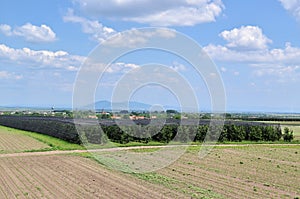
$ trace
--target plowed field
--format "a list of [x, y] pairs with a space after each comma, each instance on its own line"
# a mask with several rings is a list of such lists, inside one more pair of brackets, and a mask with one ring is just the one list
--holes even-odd
[[[128, 174], [107, 168], [90, 158], [83, 156], [86, 150], [60, 151], [34, 152], [18, 153], [25, 150], [41, 150], [48, 146], [30, 137], [17, 133], [10, 129], [10, 131], [0, 131], [0, 145], [2, 149], [0, 156], [0, 198], [6, 199], [15, 198], [103, 198], [256, 198], [295, 198], [300, 196], [300, 145], [271, 144], [229, 145], [218, 145], [203, 159], [198, 158], [199, 146], [190, 147], [187, 152], [171, 165], [154, 172], [141, 174]], [[99, 156], [109, 153], [112, 157], [126, 154], [126, 150], [135, 151], [142, 158], [144, 153], [153, 153], [155, 146], [146, 148], [138, 147], [111, 149], [100, 149], [96, 151]], [[172, 146], [172, 150], [177, 150], [179, 146]], [[134, 161], [129, 163], [136, 164]]]
[[88, 198], [174, 198], [181, 198], [185, 196], [178, 192], [153, 184], [146, 182], [125, 174], [114, 171], [107, 170], [96, 162], [90, 159], [78, 156], [70, 155], [51, 155], [49, 156], [40, 156], [18, 157], [0, 158], [0, 198]]
[[202, 159], [198, 158], [197, 150], [190, 150], [173, 164], [154, 173], [142, 174], [137, 175], [137, 176], [150, 182], [160, 184], [172, 190], [176, 190], [189, 196], [195, 198], [254, 198], [296, 198], [300, 196], [300, 145], [288, 146], [267, 146], [251, 145], [249, 146], [230, 146], [216, 147], [209, 155]]
[[37, 140], [25, 135], [18, 133], [11, 129], [2, 127], [1, 129], [0, 127], [0, 153], [8, 153], [19, 152], [29, 150], [37, 150], [49, 148], [50, 147], [46, 144], [38, 141]]

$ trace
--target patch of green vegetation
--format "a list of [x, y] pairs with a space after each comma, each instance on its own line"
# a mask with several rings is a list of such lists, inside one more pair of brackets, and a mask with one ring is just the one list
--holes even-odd
[[41, 188], [37, 186], [36, 185], [36, 189], [39, 191], [41, 191]]
[[89, 158], [94, 160], [96, 159], [94, 159], [92, 154], [88, 152], [85, 152], [81, 153], [76, 153], [64, 154], [67, 155], [78, 156], [86, 158]]
[[230, 141], [218, 142], [217, 145], [219, 144], [221, 145], [225, 144], [224, 145], [228, 144], [228, 145], [230, 144], [239, 145], [252, 144], [250, 145], [257, 144], [257, 145], [264, 144], [271, 144], [269, 145], [276, 144], [298, 144], [300, 143], [299, 140], [292, 140], [291, 142], [287, 142], [283, 140], [278, 140], [280, 141], [248, 141], [234, 142]]
[[192, 192], [191, 197], [194, 198], [208, 199], [217, 198], [223, 198], [223, 196], [209, 189], [204, 189], [196, 186], [190, 185], [188, 187]]
[[114, 157], [112, 154], [110, 158], [109, 155], [105, 155], [105, 153], [95, 154], [97, 153], [93, 153], [89, 155], [91, 156], [86, 155], [88, 156], [85, 157], [93, 159], [100, 164], [105, 166], [106, 167], [114, 170], [118, 170], [123, 172], [126, 173], [131, 173], [135, 171], [130, 167], [130, 166]]
[[141, 146], [162, 146], [167, 144], [159, 142], [152, 141], [147, 143], [137, 142], [130, 142], [125, 144], [115, 143], [114, 142], [115, 146], [120, 147], [126, 147]]
[[142, 148], [140, 149], [130, 149], [128, 150], [134, 152], [139, 153], [148, 153], [155, 152], [161, 149], [162, 148]]
[[286, 148], [291, 149], [300, 149], [300, 144], [299, 146], [300, 143], [292, 145], [268, 145], [268, 148], [273, 148], [274, 149], [275, 148], [282, 149]]
[[253, 191], [257, 192], [257, 189], [254, 185], [253, 190]]
[[25, 131], [11, 128], [2, 126], [0, 126], [0, 130], [3, 130], [11, 132], [9, 133], [20, 134], [25, 135], [35, 139], [46, 144], [52, 148], [48, 148], [39, 150], [28, 150], [25, 152], [29, 152], [56, 150], [81, 150], [86, 149], [82, 146], [77, 144], [70, 143], [66, 141], [56, 138], [46, 135], [33, 132]]
[[19, 152], [40, 152], [53, 151], [54, 149], [50, 147], [50, 148], [36, 149], [28, 150], [20, 151], [16, 151]]
[[[218, 148], [222, 149], [224, 148], [237, 149], [248, 149], [252, 144], [258, 144], [256, 145], [254, 146], [257, 148], [262, 147], [266, 147], [276, 149], [276, 148], [280, 149], [283, 148], [287, 148], [292, 149], [290, 148], [296, 149], [300, 149], [300, 142], [294, 141], [288, 143], [287, 142], [279, 143], [273, 143], [266, 145], [268, 143], [263, 143], [259, 144], [255, 143], [257, 142], [251, 144], [251, 143], [246, 144], [234, 143], [230, 143], [222, 145], [215, 145], [214, 148]], [[198, 152], [200, 151], [202, 146], [200, 145], [196, 146], [192, 145], [188, 147], [187, 152]], [[296, 150], [296, 154], [298, 153]]]
[[178, 180], [170, 178], [166, 176], [155, 173], [151, 172], [153, 173], [141, 173], [143, 174], [137, 173], [133, 174], [134, 176], [138, 178], [155, 184], [159, 184], [169, 188], [173, 188], [172, 184], [179, 183], [181, 183]]
[[[223, 198], [221, 194], [216, 193], [211, 190], [207, 189], [205, 189], [180, 181], [176, 179], [171, 178], [157, 173], [151, 172], [152, 173], [148, 173], [138, 174], [137, 173], [131, 174], [138, 178], [149, 182], [154, 184], [158, 184], [168, 188], [172, 190], [179, 191], [185, 194], [190, 196], [192, 198], [203, 198], [207, 199], [216, 198]], [[184, 185], [185, 188], [178, 188], [182, 186], [180, 185]]]

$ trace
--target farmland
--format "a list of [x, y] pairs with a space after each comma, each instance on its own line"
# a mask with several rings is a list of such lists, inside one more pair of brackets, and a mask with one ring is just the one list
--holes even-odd
[[197, 158], [198, 151], [199, 147], [193, 147], [189, 149], [187, 153], [174, 163], [167, 167], [153, 173], [147, 174], [138, 174], [137, 176], [143, 179], [169, 187], [172, 190], [176, 190], [192, 197], [199, 198], [203, 197], [214, 198], [293, 198], [300, 195], [300, 181], [299, 160], [300, 146], [269, 146], [251, 145], [249, 146], [221, 146], [214, 149], [209, 155], [202, 159]]
[[[120, 172], [108, 170], [92, 159], [82, 151], [79, 155], [75, 155], [72, 151], [66, 151], [61, 155], [53, 155], [50, 153], [58, 151], [33, 152], [27, 151], [30, 149], [42, 149], [48, 145], [24, 134], [20, 131], [13, 129], [1, 127], [1, 139], [4, 134], [6, 146], [13, 146], [11, 150], [7, 150], [0, 154], [0, 198], [93, 198], [106, 197], [113, 198], [117, 198], [121, 195], [128, 198], [131, 197], [139, 198], [144, 197], [149, 198], [153, 197], [160, 198], [165, 194], [170, 197], [184, 197], [184, 195], [175, 191], [171, 191], [163, 187], [147, 182], [143, 182], [139, 179]], [[17, 137], [17, 142], [22, 144], [14, 144]], [[19, 147], [23, 144], [27, 147]], [[19, 153], [24, 150], [26, 153]], [[71, 152], [73, 155], [69, 155]]]
[[2, 127], [1, 129], [0, 127], [0, 153], [7, 153], [18, 152], [28, 150], [39, 150], [51, 148], [46, 144], [38, 141], [20, 133], [17, 131], [10, 129]]
[[68, 155], [60, 156], [46, 155], [48, 156], [22, 157], [1, 158], [0, 165], [1, 171], [6, 171], [0, 173], [0, 197], [3, 198], [102, 198], [118, 198], [122, 196], [127, 198], [131, 197], [140, 198], [152, 198], [150, 197], [161, 198], [165, 192], [171, 197], [181, 197], [184, 195], [174, 191], [170, 191], [163, 187], [142, 181], [131, 176], [114, 171], [110, 171], [104, 168], [91, 159], [85, 158], [78, 156]]
[[[197, 157], [201, 146], [190, 146], [184, 155], [170, 165], [154, 172], [146, 173], [124, 173], [106, 167], [100, 164], [88, 153], [83, 150], [78, 151], [60, 151], [34, 138], [29, 136], [24, 132], [13, 129], [1, 127], [1, 138], [5, 136], [5, 143], [14, 144], [17, 136], [20, 143], [28, 143], [27, 148], [18, 148], [17, 143], [10, 151], [6, 149], [5, 154], [0, 154], [0, 180], [0, 198], [121, 198], [242, 198], [294, 198], [300, 196], [300, 177], [299, 164], [300, 144], [284, 144], [270, 145], [266, 144], [228, 145], [218, 145], [206, 156], [201, 159]], [[122, 148], [121, 152], [107, 149], [96, 153], [96, 155], [106, 154], [117, 155], [124, 154], [128, 151], [133, 152], [142, 157], [146, 154], [151, 154], [161, 149], [158, 148]], [[29, 148], [42, 151], [45, 147], [57, 151], [31, 152]], [[177, 151], [180, 146], [175, 146], [171, 150]], [[26, 153], [18, 153], [24, 151]]]
[[[292, 198], [300, 196], [300, 173], [299, 169], [300, 165], [299, 161], [300, 145], [292, 145], [278, 144], [276, 145], [262, 144], [236, 145], [218, 145], [208, 155], [201, 159], [197, 156], [201, 146], [190, 146], [185, 154], [169, 166], [163, 168], [153, 172], [147, 173], [131, 174], [150, 183], [158, 184], [170, 190], [176, 191], [183, 194], [187, 197], [198, 198]], [[96, 156], [100, 157], [100, 161], [104, 161], [108, 166], [110, 162], [124, 160], [124, 155], [126, 158], [126, 151], [116, 151], [112, 152], [97, 152]], [[126, 164], [115, 166], [123, 170], [142, 164], [138, 158], [134, 159], [125, 159]], [[128, 152], [140, 153], [141, 156], [150, 154], [155, 155], [156, 150], [152, 148], [144, 149], [130, 149]], [[163, 162], [163, 160], [157, 159], [154, 165], [158, 162]], [[171, 148], [175, 153], [178, 148]], [[151, 161], [144, 163], [151, 165]], [[107, 157], [106, 163], [103, 157]], [[162, 159], [169, 157], [162, 156]]]

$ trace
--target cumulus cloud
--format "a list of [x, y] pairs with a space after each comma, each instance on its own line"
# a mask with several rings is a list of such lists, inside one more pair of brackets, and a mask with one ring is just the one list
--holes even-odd
[[261, 77], [266, 76], [275, 77], [277, 82], [295, 81], [293, 82], [299, 81], [300, 77], [300, 48], [294, 47], [287, 43], [285, 48], [281, 49], [269, 49], [253, 51], [239, 51], [230, 49], [225, 46], [211, 44], [203, 48], [209, 55], [213, 60], [224, 62], [232, 63], [232, 62], [236, 63], [245, 64], [249, 66], [253, 69], [253, 74], [257, 77]]
[[63, 20], [66, 22], [78, 23], [81, 25], [83, 33], [90, 34], [92, 39], [96, 41], [101, 42], [108, 38], [109, 37], [115, 34], [117, 32], [113, 29], [105, 26], [104, 25], [97, 21], [88, 20], [88, 19], [78, 16], [75, 15], [73, 10], [71, 9], [69, 9], [67, 15], [63, 17]]
[[173, 62], [173, 64], [169, 67], [171, 68], [177, 72], [184, 71], [188, 70], [187, 69], [187, 67], [186, 66], [182, 64], [177, 62]]
[[158, 29], [151, 31], [144, 29], [138, 30], [140, 29], [132, 29], [129, 31], [125, 32], [114, 35], [113, 39], [107, 41], [104, 45], [107, 45], [111, 47], [118, 47], [116, 48], [123, 47], [137, 47], [146, 43], [152, 38], [163, 39], [173, 38], [177, 36], [176, 35], [175, 31], [171, 31], [166, 29]]
[[137, 1], [129, 0], [113, 0], [109, 1], [85, 0], [76, 0], [79, 2], [80, 6], [87, 14], [115, 19], [120, 19], [126, 21], [131, 21], [158, 26], [191, 26], [202, 23], [213, 22], [222, 13], [224, 6], [221, 0], [141, 0]]
[[279, 1], [286, 10], [288, 11], [295, 17], [299, 20], [300, 20], [300, 0], [279, 0]]
[[107, 68], [106, 72], [111, 73], [127, 72], [133, 69], [137, 68], [141, 67], [140, 66], [136, 64], [130, 63], [117, 62], [117, 63], [112, 64]]
[[294, 82], [299, 81], [300, 75], [300, 65], [291, 65], [293, 66], [287, 65], [274, 65], [271, 67], [268, 65], [256, 65], [255, 72], [254, 70], [254, 75], [258, 77], [267, 76], [272, 76], [276, 77], [278, 81], [283, 82], [287, 81], [292, 81]]
[[7, 36], [11, 36], [12, 35], [12, 31], [10, 26], [6, 24], [0, 24], [0, 32]]
[[267, 49], [252, 51], [251, 52], [247, 51], [239, 51], [232, 49], [225, 47], [227, 46], [215, 45], [211, 44], [203, 48], [208, 53], [210, 57], [216, 60], [223, 61], [229, 61], [249, 63], [255, 63], [253, 64], [262, 63], [276, 63], [289, 64], [287, 65], [294, 64], [300, 64], [300, 48], [294, 47], [289, 43], [286, 43], [286, 44], [285, 48], [281, 49], [280, 48], [272, 49]]
[[233, 48], [244, 49], [250, 50], [263, 49], [267, 48], [268, 43], [269, 43], [273, 42], [265, 36], [262, 31], [262, 29], [256, 26], [243, 26], [239, 28], [235, 28], [231, 30], [225, 30], [218, 35], [228, 42], [227, 47]]
[[252, 32], [256, 32], [252, 36], [243, 38], [246, 35], [252, 35], [242, 31], [238, 31], [244, 28], [229, 30], [231, 31], [223, 31], [220, 35], [223, 39], [227, 41], [228, 43], [224, 45], [220, 45], [210, 44], [203, 48], [213, 60], [224, 62], [232, 63], [233, 62], [237, 63], [246, 64], [254, 69], [254, 74], [257, 76], [271, 75], [277, 77], [281, 79], [285, 78], [287, 80], [293, 76], [293, 79], [298, 79], [295, 77], [300, 77], [300, 72], [299, 68], [300, 64], [300, 48], [292, 46], [291, 43], [287, 42], [284, 48], [270, 48], [266, 45], [270, 41], [266, 36], [262, 34], [262, 29], [258, 28], [250, 28]]
[[44, 50], [37, 51], [29, 49], [30, 48], [15, 49], [7, 46], [3, 44], [0, 44], [0, 56], [1, 60], [11, 62], [15, 64], [24, 65], [34, 67], [51, 67], [60, 68], [71, 71], [78, 70], [79, 67], [84, 60], [84, 57], [79, 56], [75, 55], [71, 55], [68, 53], [64, 51], [56, 51], [56, 52]]
[[13, 28], [10, 26], [6, 24], [0, 24], [0, 32], [7, 36], [17, 36], [25, 38], [26, 41], [37, 43], [42, 42], [52, 42], [56, 40], [56, 35], [50, 27], [46, 25], [42, 24], [41, 26], [37, 26], [30, 24], [32, 23], [27, 23], [22, 26], [20, 26]]

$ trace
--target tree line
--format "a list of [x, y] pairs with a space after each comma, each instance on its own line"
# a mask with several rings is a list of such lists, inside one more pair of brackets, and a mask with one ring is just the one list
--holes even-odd
[[[146, 143], [150, 141], [155, 141], [160, 142], [167, 143], [171, 141], [175, 141], [184, 143], [193, 141], [194, 142], [213, 141], [223, 142], [230, 141], [236, 142], [247, 141], [278, 141], [282, 139], [285, 141], [293, 141], [293, 132], [286, 128], [285, 127], [283, 135], [281, 130], [280, 125], [267, 125], [269, 124], [261, 125], [247, 125], [225, 124], [222, 128], [217, 126], [201, 125], [187, 125], [169, 124], [164, 126], [158, 131], [154, 127], [148, 126], [131, 126], [121, 127], [117, 125], [106, 126], [102, 126], [102, 129], [109, 139], [115, 142], [122, 143], [126, 143], [134, 141], [137, 142], [142, 142]], [[139, 128], [144, 130], [141, 131], [140, 132]]]
[[277, 124], [242, 122], [226, 122], [224, 126], [212, 125], [211, 127], [208, 121], [201, 121], [196, 125], [187, 121], [182, 125], [174, 120], [170, 121], [163, 126], [149, 125], [146, 123], [140, 122], [133, 125], [131, 124], [122, 123], [118, 125], [114, 122], [110, 120], [100, 122], [100, 125], [95, 125], [95, 122], [89, 124], [88, 120], [82, 120], [82, 123], [75, 126], [74, 120], [61, 118], [35, 117], [13, 116], [0, 116], [0, 125], [6, 126], [23, 130], [41, 133], [74, 143], [88, 143], [99, 144], [107, 142], [109, 140], [119, 143], [138, 142], [146, 143], [153, 141], [165, 143], [169, 143], [171, 141], [175, 141], [184, 143], [189, 142], [217, 141], [222, 142], [231, 141], [235, 142], [246, 141], [278, 141], [282, 139], [285, 141], [293, 141], [293, 131], [291, 131], [287, 128], [285, 128], [283, 133], [280, 126], [281, 125]]

